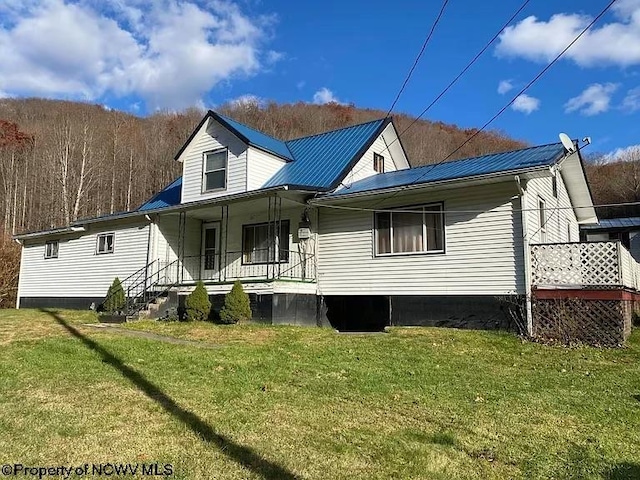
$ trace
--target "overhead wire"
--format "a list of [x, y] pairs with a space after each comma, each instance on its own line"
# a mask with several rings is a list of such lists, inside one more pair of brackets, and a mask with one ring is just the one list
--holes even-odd
[[425, 39], [419, 52], [402, 85], [384, 118], [388, 117], [395, 107], [406, 87], [412, 75], [427, 47], [443, 15], [449, 1], [450, 0], [444, 0], [438, 13]]
[[[400, 132], [396, 138], [391, 141], [378, 153], [382, 155], [389, 150], [390, 146], [399, 141], [400, 137], [410, 129], [440, 100], [477, 61], [495, 41], [506, 27], [510, 25], [513, 20], [527, 7], [531, 0], [525, 0], [519, 7], [500, 28], [492, 37], [476, 54], [467, 64], [415, 119], [405, 128]], [[399, 94], [386, 115], [388, 117], [395, 105], [399, 96], [404, 88], [402, 88]], [[367, 165], [361, 167], [356, 171], [350, 174], [351, 177], [367, 167]], [[410, 74], [414, 71], [411, 69]], [[410, 76], [409, 74], [407, 81]]]
[[376, 205], [389, 200], [408, 187], [416, 183], [422, 178], [439, 165], [445, 162], [483, 131], [508, 109], [515, 101], [541, 78], [551, 67], [556, 64], [572, 46], [615, 4], [619, 0], [611, 0], [604, 8], [583, 30], [563, 49], [531, 80], [495, 114], [461, 144], [439, 161], [433, 164], [409, 184], [405, 185], [399, 190], [395, 192], [389, 197], [377, 202]]

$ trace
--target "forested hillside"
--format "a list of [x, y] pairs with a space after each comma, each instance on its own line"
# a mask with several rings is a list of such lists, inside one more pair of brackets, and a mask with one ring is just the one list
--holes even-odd
[[[0, 180], [3, 187], [0, 208], [4, 231], [10, 233], [34, 230], [64, 225], [79, 218], [134, 209], [180, 174], [180, 165], [172, 159], [202, 117], [203, 111], [192, 110], [176, 113], [160, 113], [142, 118], [92, 105], [71, 102], [28, 99], [24, 100], [3, 100], [0, 104]], [[334, 104], [322, 105], [303, 104], [262, 106], [246, 104], [221, 106], [218, 111], [276, 137], [285, 140], [367, 121], [384, 116], [384, 112]], [[410, 158], [416, 164], [439, 161], [463, 142], [473, 132], [440, 123], [419, 121], [402, 137]], [[498, 133], [481, 133], [453, 158], [517, 148], [523, 144]], [[401, 132], [414, 119], [401, 115], [395, 118]]]
[[[37, 230], [66, 225], [79, 218], [90, 217], [134, 209], [181, 174], [181, 165], [173, 160], [175, 154], [205, 113], [195, 109], [174, 113], [158, 113], [144, 118], [84, 103], [35, 99], [2, 99], [0, 103], [0, 220], [0, 307], [12, 304], [19, 268], [19, 247], [9, 240], [12, 233]], [[318, 105], [301, 103], [280, 105], [243, 103], [220, 106], [217, 111], [283, 140], [314, 134], [383, 117], [385, 112], [335, 104]], [[588, 172], [596, 204], [640, 201], [640, 150], [629, 152], [623, 160], [612, 164], [594, 160], [588, 163]], [[476, 132], [437, 122], [419, 120], [401, 137], [413, 166], [441, 161]], [[526, 145], [499, 132], [482, 132], [450, 158], [455, 159], [518, 148]], [[405, 115], [394, 115], [396, 125], [402, 133], [415, 119]], [[636, 214], [637, 208], [599, 210], [601, 214]]]

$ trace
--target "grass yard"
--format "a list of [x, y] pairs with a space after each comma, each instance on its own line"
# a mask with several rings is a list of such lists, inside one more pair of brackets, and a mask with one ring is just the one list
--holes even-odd
[[125, 327], [200, 342], [207, 347], [178, 345], [81, 326], [96, 319], [90, 313], [0, 310], [0, 464], [17, 462], [27, 465], [77, 465], [87, 463], [172, 463], [175, 479], [396, 479], [640, 478], [640, 332], [634, 332], [628, 348], [619, 350], [567, 349], [525, 343], [510, 334], [440, 329], [398, 329], [378, 335], [341, 335], [329, 330], [313, 328], [139, 322]]

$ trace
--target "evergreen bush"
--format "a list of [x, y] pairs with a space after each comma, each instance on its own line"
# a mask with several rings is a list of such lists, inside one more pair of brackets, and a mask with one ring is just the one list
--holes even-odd
[[187, 297], [185, 302], [186, 312], [186, 319], [189, 321], [204, 321], [208, 319], [211, 308], [211, 304], [205, 287], [203, 282], [199, 281], [196, 285], [196, 287], [192, 293]]
[[240, 321], [247, 321], [251, 320], [252, 316], [250, 305], [249, 296], [244, 291], [241, 282], [237, 280], [234, 284], [231, 290], [225, 297], [225, 302], [223, 307], [220, 312], [220, 322], [226, 324], [234, 324]]
[[108, 291], [103, 306], [104, 310], [109, 313], [112, 314], [122, 311], [125, 307], [126, 301], [125, 293], [121, 283], [118, 277], [116, 277], [113, 282]]

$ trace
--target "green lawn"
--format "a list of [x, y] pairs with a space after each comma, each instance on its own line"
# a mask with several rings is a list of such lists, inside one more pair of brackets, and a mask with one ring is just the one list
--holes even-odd
[[426, 328], [398, 329], [378, 335], [340, 335], [328, 329], [140, 322], [125, 327], [201, 342], [208, 348], [120, 335], [81, 325], [96, 319], [86, 312], [0, 311], [0, 464], [48, 465], [111, 462], [172, 463], [175, 479], [396, 479], [555, 478], [640, 478], [640, 335], [635, 331], [627, 349], [601, 350], [590, 348], [565, 349], [523, 342], [510, 334]]

